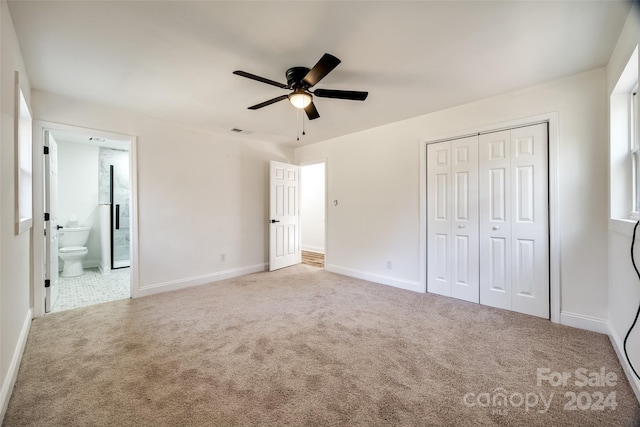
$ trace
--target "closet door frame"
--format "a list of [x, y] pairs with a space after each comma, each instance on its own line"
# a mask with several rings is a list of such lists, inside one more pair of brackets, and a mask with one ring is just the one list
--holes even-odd
[[419, 141], [420, 155], [420, 286], [421, 292], [427, 292], [427, 154], [427, 145], [471, 136], [543, 123], [548, 123], [548, 175], [549, 217], [549, 246], [550, 320], [555, 323], [560, 323], [560, 244], [558, 188], [558, 113], [546, 113], [539, 115], [516, 120], [482, 126], [462, 132], [452, 132], [424, 138]]

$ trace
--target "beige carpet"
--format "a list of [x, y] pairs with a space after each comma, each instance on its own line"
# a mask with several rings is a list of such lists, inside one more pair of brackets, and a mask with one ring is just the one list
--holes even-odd
[[[301, 265], [271, 273], [260, 273], [175, 292], [134, 300], [124, 300], [53, 314], [33, 322], [16, 385], [4, 422], [6, 426], [221, 426], [249, 425], [274, 426], [467, 426], [484, 425], [527, 426], [631, 426], [640, 424], [640, 409], [606, 336], [561, 326], [545, 320], [428, 294], [419, 294], [336, 275], [314, 267]], [[610, 385], [577, 387], [575, 371], [582, 368], [595, 376], [603, 368]], [[554, 379], [554, 372], [571, 374], [566, 386], [537, 385], [537, 368], [548, 368], [548, 377]], [[578, 396], [575, 410], [564, 409], [573, 392]]]

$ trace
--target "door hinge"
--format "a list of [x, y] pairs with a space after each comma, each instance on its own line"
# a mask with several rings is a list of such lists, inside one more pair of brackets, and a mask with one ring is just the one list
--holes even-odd
[[43, 149], [44, 154], [47, 155], [49, 154], [49, 148], [48, 146], [44, 146]]
[[49, 288], [50, 286], [50, 280], [48, 279], [47, 278], [44, 282], [44, 286], [45, 288]]
[[44, 221], [49, 221], [50, 219], [50, 214], [48, 213], [44, 213]]

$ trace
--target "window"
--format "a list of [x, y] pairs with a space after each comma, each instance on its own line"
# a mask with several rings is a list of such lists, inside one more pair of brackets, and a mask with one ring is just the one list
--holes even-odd
[[19, 85], [19, 73], [15, 72], [16, 91], [15, 116], [16, 142], [17, 159], [16, 164], [17, 175], [16, 202], [16, 214], [17, 219], [16, 230], [18, 235], [31, 228], [33, 212], [32, 211], [32, 118], [23, 93]]
[[638, 97], [637, 92], [638, 86], [636, 86], [630, 95], [629, 108], [630, 115], [629, 120], [629, 143], [632, 168], [631, 172], [632, 192], [633, 196], [631, 218], [634, 219], [640, 219], [640, 146], [638, 134]]
[[628, 59], [610, 96], [610, 195], [611, 207], [610, 218], [624, 221], [640, 219], [640, 124], [639, 120], [640, 110], [638, 95], [638, 46]]

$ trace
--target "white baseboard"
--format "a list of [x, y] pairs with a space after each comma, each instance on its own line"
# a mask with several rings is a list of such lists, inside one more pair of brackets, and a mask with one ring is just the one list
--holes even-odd
[[624, 354], [623, 341], [617, 333], [609, 321], [603, 319], [567, 312], [561, 312], [560, 319], [560, 323], [564, 325], [592, 331], [607, 334], [617, 355], [619, 361], [638, 402], [640, 402], [640, 382], [634, 375], [628, 362]]
[[225, 270], [209, 274], [172, 281], [149, 285], [142, 286], [138, 289], [137, 296], [141, 297], [169, 291], [172, 291], [205, 284], [240, 276], [253, 273], [265, 271], [268, 263], [262, 263], [255, 265]]
[[1, 406], [0, 417], [0, 423], [2, 422], [10, 400], [17, 376], [31, 324], [32, 318], [33, 318], [31, 309], [29, 309], [26, 316], [15, 348], [11, 360], [7, 373], [3, 381], [0, 391], [0, 402]]
[[325, 265], [325, 270], [335, 273], [364, 280], [403, 289], [423, 293], [419, 282], [410, 281], [389, 276], [381, 275], [340, 266], [328, 264], [330, 265]]
[[629, 383], [636, 396], [636, 398], [640, 403], [640, 381], [635, 376], [624, 354], [623, 340], [617, 333], [610, 322], [608, 325], [609, 329], [609, 337], [613, 347], [618, 357], [620, 363], [625, 373]]
[[562, 311], [560, 314], [560, 324], [581, 329], [587, 330], [604, 334], [609, 334], [609, 329], [607, 320], [586, 315], [585, 315]]
[[324, 247], [307, 246], [303, 246], [302, 245], [301, 250], [306, 251], [322, 254], [326, 253]]

